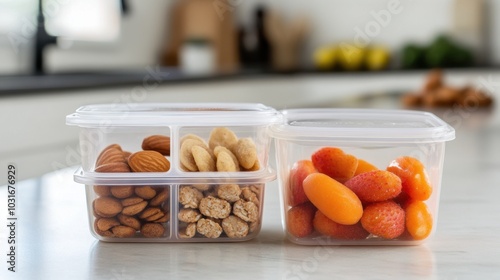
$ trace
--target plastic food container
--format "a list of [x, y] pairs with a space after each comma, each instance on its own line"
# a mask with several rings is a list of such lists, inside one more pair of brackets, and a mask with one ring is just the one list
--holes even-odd
[[276, 178], [276, 172], [269, 167], [268, 158], [270, 143], [267, 127], [281, 120], [280, 114], [272, 108], [259, 104], [113, 104], [84, 106], [66, 118], [67, 124], [81, 127], [80, 144], [83, 165], [74, 176], [76, 182], [85, 184], [90, 228], [91, 233], [100, 240], [112, 242], [229, 242], [250, 240], [259, 233], [262, 220], [264, 192], [265, 185]]
[[396, 110], [346, 109], [296, 109], [283, 111], [284, 121], [271, 127], [271, 136], [275, 139], [278, 175], [282, 200], [282, 218], [287, 237], [292, 242], [304, 245], [416, 245], [431, 237], [436, 228], [445, 148], [445, 142], [455, 138], [454, 129], [433, 114], [424, 112]]

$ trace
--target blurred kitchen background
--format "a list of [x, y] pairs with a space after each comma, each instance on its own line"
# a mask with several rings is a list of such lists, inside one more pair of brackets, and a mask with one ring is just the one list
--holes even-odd
[[[488, 0], [266, 0], [0, 0], [0, 165], [11, 161], [29, 167], [20, 172], [25, 179], [78, 164], [77, 130], [64, 125], [64, 117], [80, 106], [95, 103], [171, 102], [260, 102], [279, 109], [295, 107], [356, 107], [438, 109], [472, 112], [492, 112], [500, 84], [500, 1]], [[479, 122], [486, 121], [483, 113]]]
[[[437, 67], [463, 67], [492, 66], [500, 64], [500, 20], [497, 15], [500, 11], [500, 2], [491, 0], [422, 0], [418, 1], [400, 0], [313, 0], [309, 1], [261, 0], [149, 0], [145, 2], [136, 0], [43, 0], [44, 29], [39, 24], [39, 0], [0, 0], [0, 74], [28, 74], [34, 71], [34, 47], [42, 48], [45, 73], [59, 73], [67, 71], [123, 70], [140, 68], [148, 65], [185, 66], [189, 63], [182, 59], [182, 52], [198, 52], [191, 55], [202, 55], [202, 50], [208, 49], [214, 60], [202, 63], [214, 63], [216, 70], [231, 71], [266, 66], [281, 70], [341, 69], [356, 70]], [[341, 50], [337, 54], [321, 53], [321, 50], [332, 46]], [[353, 53], [352, 61], [343, 63], [342, 52]], [[420, 62], [411, 60], [420, 55], [425, 56]], [[358, 62], [358, 56], [365, 56], [364, 63]], [[336, 60], [336, 66], [330, 65], [329, 60]], [[360, 47], [360, 54], [356, 53], [355, 47]]]

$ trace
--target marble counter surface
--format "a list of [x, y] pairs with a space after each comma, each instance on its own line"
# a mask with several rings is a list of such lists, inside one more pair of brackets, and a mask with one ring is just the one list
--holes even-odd
[[[484, 112], [456, 112], [449, 121], [457, 130], [457, 139], [447, 144], [437, 232], [432, 239], [419, 246], [348, 246], [312, 247], [295, 245], [285, 240], [281, 222], [278, 186], [275, 181], [266, 187], [263, 228], [257, 238], [245, 243], [148, 244], [104, 243], [92, 238], [88, 228], [84, 187], [73, 182], [73, 168], [45, 175], [35, 180], [20, 181], [17, 185], [17, 212], [18, 220], [16, 273], [7, 271], [7, 226], [0, 226], [0, 251], [3, 257], [0, 263], [0, 279], [282, 279], [500, 279], [500, 205], [499, 201], [500, 193], [500, 119], [496, 111]], [[0, 216], [3, 225], [7, 223], [7, 189], [4, 185], [0, 190]], [[19, 173], [29, 166], [18, 166]]]

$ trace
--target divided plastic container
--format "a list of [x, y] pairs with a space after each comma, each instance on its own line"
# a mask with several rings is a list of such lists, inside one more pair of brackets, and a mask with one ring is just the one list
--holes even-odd
[[[280, 187], [283, 225], [287, 238], [292, 242], [304, 245], [417, 245], [432, 236], [437, 224], [442, 171], [446, 142], [455, 138], [454, 129], [431, 113], [400, 110], [345, 109], [298, 109], [279, 111], [261, 104], [229, 103], [225, 104], [197, 103], [173, 103], [169, 104], [113, 104], [84, 106], [66, 118], [67, 124], [81, 127], [80, 144], [83, 165], [75, 175], [75, 181], [86, 185], [89, 224], [92, 234], [100, 240], [112, 242], [233, 242], [250, 240], [259, 233], [262, 222], [265, 185], [276, 178], [276, 173], [269, 164], [270, 141], [275, 140], [278, 179]], [[160, 154], [136, 156], [140, 151], [153, 149]]]
[[[413, 245], [421, 243], [432, 235], [436, 228], [438, 217], [439, 199], [446, 141], [455, 139], [454, 129], [433, 114], [415, 111], [356, 109], [295, 109], [283, 111], [284, 121], [271, 127], [271, 135], [275, 140], [278, 176], [282, 198], [282, 218], [287, 237], [292, 242], [304, 245]], [[317, 171], [329, 174], [355, 190], [362, 206], [352, 201], [352, 194], [346, 195], [347, 189], [319, 175], [310, 176], [320, 179], [303, 182], [307, 175]], [[402, 192], [382, 193], [390, 188], [394, 189], [394, 177], [384, 172], [389, 165], [402, 179]], [[372, 173], [352, 181], [348, 183], [349, 178], [365, 171]], [[331, 209], [342, 203], [344, 208]], [[324, 160], [330, 156], [335, 159], [331, 161]], [[306, 160], [310, 163], [296, 163]], [[384, 219], [388, 220], [381, 223], [376, 222]], [[366, 226], [372, 233], [365, 231]], [[315, 200], [310, 203], [308, 197]], [[358, 194], [364, 188], [364, 193]]]
[[[280, 121], [281, 116], [275, 109], [259, 104], [213, 104], [173, 103], [169, 104], [112, 104], [84, 106], [66, 118], [66, 124], [80, 126], [80, 146], [82, 154], [82, 167], [75, 175], [75, 181], [86, 185], [86, 192], [90, 229], [93, 235], [100, 240], [112, 242], [229, 242], [250, 240], [258, 234], [261, 228], [265, 184], [276, 178], [276, 172], [268, 165], [271, 139], [268, 135], [269, 126]], [[137, 152], [143, 151], [144, 139], [154, 136], [144, 148], [148, 150], [154, 141], [169, 151], [154, 155], [163, 163], [168, 160], [171, 168], [158, 172], [140, 172], [144, 168], [159, 165], [143, 155], [131, 165], [128, 160]], [[132, 168], [131, 172], [124, 172], [128, 165]], [[205, 147], [195, 151], [192, 146]], [[228, 146], [216, 150], [214, 146]], [[191, 172], [190, 168], [204, 170]], [[104, 150], [111, 150], [102, 156]], [[135, 166], [139, 172], [132, 172]], [[97, 160], [102, 167], [96, 166]], [[253, 165], [249, 167], [250, 158]]]

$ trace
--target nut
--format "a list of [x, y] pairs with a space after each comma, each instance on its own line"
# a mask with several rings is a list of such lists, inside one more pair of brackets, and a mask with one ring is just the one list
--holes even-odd
[[109, 230], [103, 231], [98, 228], [97, 223], [99, 219], [95, 219], [94, 224], [94, 229], [97, 234], [101, 236], [108, 237], [114, 237], [114, 234]]
[[131, 216], [135, 215], [139, 213], [143, 210], [144, 210], [148, 203], [147, 201], [142, 201], [142, 202], [132, 205], [128, 206], [123, 208], [122, 213], [122, 214], [126, 215]]
[[228, 148], [235, 144], [238, 140], [237, 136], [234, 133], [234, 132], [229, 129], [225, 127], [218, 127], [213, 129], [210, 135], [209, 140], [209, 146], [212, 150], [213, 149], [218, 146], [222, 146]]
[[257, 153], [255, 144], [251, 138], [243, 138], [239, 139], [237, 143], [231, 146], [230, 150], [232, 151], [237, 158], [239, 163], [243, 168], [248, 169], [252, 168], [255, 164], [258, 159], [257, 157]]
[[101, 231], [106, 231], [111, 229], [112, 227], [120, 225], [120, 223], [114, 218], [98, 218], [100, 219], [96, 219], [96, 224], [97, 228]]
[[151, 199], [156, 196], [156, 192], [152, 187], [148, 186], [140, 186], [135, 188], [135, 194], [140, 197], [147, 200], [150, 199]]
[[193, 157], [198, 170], [202, 172], [207, 172], [216, 171], [216, 168], [215, 163], [213, 158], [210, 154], [205, 148], [198, 146], [193, 146], [191, 149], [192, 155]]
[[96, 185], [92, 187], [94, 191], [98, 196], [109, 196], [111, 195], [110, 188], [109, 186]]
[[97, 214], [102, 217], [113, 217], [115, 216], [122, 211], [122, 205], [117, 199], [109, 197], [100, 197], [94, 200], [94, 209], [96, 213]]
[[222, 231], [222, 227], [217, 222], [210, 219], [202, 218], [197, 222], [196, 226], [197, 232], [209, 238], [217, 238], [221, 235]]
[[170, 137], [161, 135], [153, 135], [144, 139], [142, 143], [142, 149], [145, 150], [149, 150], [156, 151], [160, 153], [165, 156], [169, 156], [170, 154]]
[[121, 146], [117, 144], [112, 144], [104, 148], [98, 156], [96, 160], [96, 166], [100, 165], [104, 163], [109, 163], [114, 161], [108, 161], [102, 158], [104, 157], [102, 156], [106, 157], [110, 155], [104, 155], [110, 150], [115, 150], [119, 152], [123, 152]]
[[107, 149], [103, 150], [96, 161], [96, 166], [98, 166], [109, 163], [120, 162], [126, 162], [123, 151], [121, 149], [115, 148], [109, 148], [111, 149]]
[[121, 214], [117, 214], [119, 215], [117, 217], [119, 222], [123, 225], [133, 228], [137, 231], [140, 230], [141, 224], [139, 220], [134, 217]]
[[201, 146], [208, 147], [208, 146], [205, 141], [205, 140], [198, 136], [194, 134], [188, 134], [184, 136], [180, 139], [180, 146], [181, 144], [181, 147], [185, 140], [192, 139], [190, 140], [195, 140], [201, 143]]
[[151, 207], [146, 209], [139, 215], [140, 220], [141, 219], [144, 219], [150, 221], [152, 221], [161, 218], [164, 214], [160, 208], [156, 207]]
[[231, 158], [232, 159], [234, 164], [236, 168], [236, 171], [240, 171], [238, 159], [236, 157], [230, 150], [225, 147], [221, 146], [218, 146], [214, 148], [214, 154], [216, 158], [218, 157], [220, 152], [224, 152], [228, 154]]
[[249, 228], [248, 224], [246, 222], [239, 218], [233, 215], [231, 215], [222, 220], [222, 227], [227, 236], [231, 238], [239, 238], [244, 237], [248, 234]]
[[114, 163], [109, 163], [97, 166], [95, 170], [95, 172], [106, 173], [122, 173], [131, 172], [131, 170], [128, 164], [124, 162], [112, 162]]
[[136, 231], [134, 228], [127, 226], [120, 225], [112, 228], [111, 230], [115, 237], [122, 238], [132, 237], [135, 235]]
[[223, 172], [235, 172], [239, 170], [239, 169], [229, 154], [223, 151], [220, 151], [218, 155], [216, 165], [218, 171]]
[[180, 149], [180, 161], [182, 165], [190, 171], [198, 171], [198, 166], [197, 168], [196, 162], [193, 156], [192, 149], [194, 146], [198, 146], [206, 150], [210, 155], [212, 158], [211, 152], [208, 148], [205, 143], [195, 139], [187, 139], [183, 141], [183, 142]]
[[125, 207], [137, 204], [145, 200], [139, 197], [130, 197], [122, 200], [121, 199], [121, 203], [123, 207]]
[[134, 192], [134, 188], [131, 186], [113, 186], [110, 191], [113, 196], [117, 198], [122, 198], [120, 199], [126, 198], [132, 196]]
[[217, 198], [210, 196], [201, 199], [199, 206], [200, 213], [205, 216], [218, 219], [222, 219], [228, 217], [231, 212], [231, 205], [226, 201], [222, 199]]
[[170, 215], [169, 213], [165, 213], [162, 217], [153, 221], [153, 222], [158, 223], [165, 223], [169, 221], [170, 219]]
[[260, 168], [260, 164], [258, 160], [257, 159], [255, 163], [251, 168], [247, 169], [243, 169], [246, 171], [258, 171]]
[[154, 151], [142, 151], [132, 154], [128, 159], [128, 163], [133, 172], [167, 172], [170, 168], [170, 163], [163, 155], [158, 152]]
[[142, 235], [148, 238], [157, 238], [163, 236], [164, 232], [165, 234], [165, 229], [161, 224], [157, 223], [147, 223], [143, 225], [141, 229], [141, 233], [144, 234]]
[[151, 199], [149, 205], [152, 206], [159, 206], [169, 198], [170, 192], [168, 188], [161, 188], [164, 189], [159, 192], [157, 192], [156, 196]]

